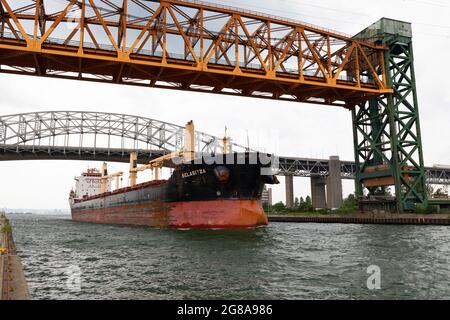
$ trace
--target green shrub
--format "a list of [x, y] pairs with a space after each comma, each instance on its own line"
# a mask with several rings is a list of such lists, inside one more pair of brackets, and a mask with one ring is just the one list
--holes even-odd
[[316, 210], [315, 213], [318, 214], [322, 215], [327, 214], [331, 213], [330, 212], [330, 210], [326, 209], [318, 209], [320, 210]]
[[7, 219], [2, 229], [2, 232], [5, 233], [10, 233], [12, 232], [12, 228], [8, 220]]
[[350, 194], [346, 199], [345, 198], [343, 204], [337, 211], [337, 212], [342, 213], [355, 213], [359, 211], [359, 208], [357, 199], [355, 195], [354, 194]]
[[415, 213], [420, 214], [433, 214], [440, 213], [439, 206], [435, 205], [431, 205], [425, 206], [421, 205], [417, 205], [415, 211]]

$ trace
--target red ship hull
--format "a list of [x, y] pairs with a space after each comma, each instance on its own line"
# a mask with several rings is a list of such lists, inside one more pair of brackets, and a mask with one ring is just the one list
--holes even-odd
[[226, 163], [226, 155], [221, 155], [223, 163], [219, 164], [198, 163], [192, 162], [177, 166], [168, 180], [150, 181], [137, 185], [87, 197], [70, 199], [72, 216], [73, 220], [96, 223], [169, 228], [249, 228], [267, 225], [268, 221], [261, 203], [261, 196], [265, 183], [278, 183], [275, 177], [260, 174], [264, 165], [257, 161], [250, 163], [253, 155], [257, 160], [257, 154], [249, 154], [232, 155], [232, 164]]
[[123, 225], [178, 228], [248, 228], [266, 225], [268, 224], [268, 220], [259, 200], [228, 200], [195, 201], [177, 202], [154, 202], [151, 204], [142, 204], [118, 206], [115, 207], [80, 211], [76, 210], [72, 211], [72, 219], [77, 221], [106, 224], [116, 224]]

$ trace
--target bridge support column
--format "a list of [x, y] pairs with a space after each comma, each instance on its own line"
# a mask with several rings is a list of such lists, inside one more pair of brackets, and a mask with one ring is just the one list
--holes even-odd
[[327, 208], [326, 195], [325, 189], [326, 181], [323, 177], [319, 175], [314, 175], [316, 176], [311, 176], [310, 181], [311, 179], [311, 191], [312, 205], [314, 209], [323, 209]]
[[293, 208], [294, 206], [294, 199], [293, 180], [293, 175], [287, 175], [285, 176], [286, 194], [286, 207], [289, 208]]
[[342, 181], [341, 174], [341, 164], [340, 160], [338, 156], [331, 156], [329, 162], [329, 174], [327, 178], [327, 207], [330, 209], [336, 209], [341, 207], [343, 203]]
[[[410, 23], [383, 18], [352, 38], [358, 39], [371, 37], [374, 42], [385, 46], [389, 49], [384, 51], [384, 65], [379, 65], [386, 70], [385, 79], [387, 87], [393, 89], [393, 93], [382, 95], [367, 103], [358, 104], [352, 110], [354, 144], [356, 168], [356, 191], [362, 210], [369, 210], [380, 208], [399, 212], [408, 211], [414, 211], [418, 206], [423, 208], [428, 206], [428, 199], [419, 116], [419, 112], [414, 63], [412, 36], [412, 31]], [[386, 187], [393, 187], [395, 192], [395, 202], [387, 193]], [[387, 169], [382, 172], [370, 172], [379, 164], [384, 165]]]

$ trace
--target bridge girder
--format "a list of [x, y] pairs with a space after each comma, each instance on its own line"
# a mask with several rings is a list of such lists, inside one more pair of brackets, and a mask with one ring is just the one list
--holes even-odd
[[300, 22], [235, 8], [214, 5], [199, 1], [166, 0], [162, 1], [127, 0], [60, 0], [60, 7], [43, 0], [25, 0], [21, 1], [1, 0], [0, 57], [0, 72], [165, 88], [303, 102], [307, 102], [349, 107], [380, 95], [392, 92], [386, 85], [383, 62], [384, 48], [346, 35]]
[[[147, 164], [151, 161], [165, 154], [165, 152], [158, 150], [137, 150], [133, 149], [107, 148], [72, 147], [56, 146], [43, 146], [21, 145], [0, 145], [0, 161], [43, 160], [53, 160], [98, 161], [124, 163], [129, 163], [130, 159], [130, 154], [137, 151], [139, 164]], [[170, 160], [164, 163], [164, 167], [173, 167], [173, 164]]]
[[[146, 164], [150, 161], [166, 153], [160, 150], [131, 149], [109, 148], [75, 147], [53, 146], [43, 145], [39, 146], [27, 145], [0, 145], [0, 161], [42, 160], [69, 160], [92, 161], [105, 161], [123, 163], [128, 163], [130, 153], [135, 150], [138, 154], [138, 164]], [[324, 159], [295, 158], [287, 157], [279, 157], [279, 167], [276, 173], [279, 176], [292, 176], [306, 178], [317, 176], [328, 177], [328, 160]], [[428, 184], [450, 186], [450, 168], [442, 167], [425, 167], [426, 180]], [[342, 179], [351, 180], [355, 179], [356, 173], [356, 166], [355, 162], [349, 161], [341, 161], [341, 175]], [[173, 163], [170, 160], [164, 163], [164, 167], [172, 167]]]
[[[130, 115], [94, 112], [64, 111], [48, 111], [0, 116], [0, 161], [33, 160], [81, 160], [96, 161], [129, 162], [129, 154], [133, 151], [138, 151], [138, 162], [144, 164], [155, 158], [172, 152], [178, 149], [183, 145], [184, 134], [184, 127], [177, 125], [153, 119]], [[290, 157], [278, 157], [278, 162], [274, 164], [277, 168], [277, 175], [288, 175], [300, 177], [310, 177], [314, 175], [328, 176], [329, 167], [328, 160]], [[223, 152], [223, 139], [196, 130], [195, 135], [195, 147], [197, 153], [215, 154]], [[426, 180], [428, 184], [450, 185], [450, 167], [425, 167]], [[341, 175], [343, 179], [355, 179], [357, 171], [356, 163], [352, 161], [341, 161]], [[248, 151], [247, 147], [232, 143], [231, 151], [241, 152]], [[171, 167], [174, 163], [166, 162], [165, 167]], [[107, 139], [113, 136], [119, 139], [112, 140]]]

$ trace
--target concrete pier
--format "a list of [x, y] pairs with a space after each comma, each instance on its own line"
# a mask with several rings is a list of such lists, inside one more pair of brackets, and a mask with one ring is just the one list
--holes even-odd
[[[341, 162], [338, 156], [331, 156], [329, 161], [328, 176], [324, 176], [319, 174], [314, 174], [310, 177], [311, 187], [311, 192], [312, 204], [315, 209], [337, 209], [341, 207], [343, 203], [342, 178], [341, 175]], [[286, 190], [285, 194], [286, 198], [286, 208], [294, 208], [294, 198], [293, 175], [285, 175], [285, 186]]]
[[326, 183], [326, 179], [323, 177], [319, 175], [314, 175], [316, 176], [311, 176], [310, 181], [311, 179], [311, 190], [312, 206], [316, 209], [323, 209], [327, 208], [326, 193], [326, 188], [325, 190]]
[[293, 179], [293, 175], [287, 175], [285, 176], [286, 194], [286, 207], [289, 208], [293, 208], [294, 206], [294, 194]]
[[29, 300], [31, 298], [26, 280], [23, 270], [20, 258], [17, 254], [12, 235], [12, 230], [8, 220], [4, 214], [0, 212], [0, 300]]
[[331, 156], [329, 162], [329, 174], [327, 178], [327, 209], [337, 209], [341, 207], [343, 203], [342, 179], [341, 176], [341, 164], [340, 160], [338, 156]]

